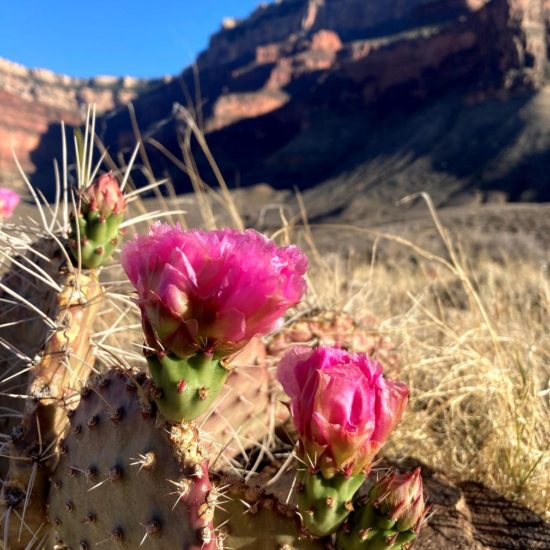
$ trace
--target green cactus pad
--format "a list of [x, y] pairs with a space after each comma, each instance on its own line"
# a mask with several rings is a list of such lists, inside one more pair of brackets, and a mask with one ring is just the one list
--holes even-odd
[[87, 386], [83, 392], [78, 406], [70, 418], [70, 429], [65, 440], [59, 444], [63, 454], [51, 480], [49, 517], [55, 531], [56, 544], [75, 549], [110, 548], [137, 549], [145, 538], [144, 546], [161, 550], [184, 548], [191, 550], [213, 550], [216, 546], [212, 519], [217, 495], [210, 483], [203, 451], [200, 446], [196, 429], [189, 425], [160, 422], [143, 386], [137, 383], [132, 373], [113, 369]]
[[152, 355], [147, 356], [147, 361], [155, 384], [158, 390], [155, 400], [161, 413], [168, 419], [179, 422], [193, 420], [205, 412], [212, 404], [219, 394], [228, 376], [230, 371], [223, 366], [220, 361], [206, 354], [199, 353], [189, 358], [182, 359], [170, 354], [162, 356]]
[[[205, 438], [214, 442], [216, 450], [219, 449], [228, 460], [243, 453], [243, 450], [262, 440], [275, 426], [277, 412], [283, 409], [272, 387], [269, 371], [266, 363], [241, 368], [237, 365], [231, 370], [226, 384], [221, 392], [219, 401], [212, 410], [208, 411], [197, 419]], [[223, 459], [221, 463], [226, 464]]]
[[[113, 214], [105, 218], [100, 218], [98, 212], [90, 211], [85, 216], [80, 214], [78, 218], [78, 229], [73, 219], [73, 231], [72, 238], [69, 242], [69, 247], [74, 258], [78, 261], [79, 254], [81, 259], [81, 263], [84, 268], [92, 269], [97, 268], [103, 265], [108, 261], [118, 244], [120, 236], [119, 228], [125, 214]], [[80, 238], [80, 247], [77, 239]]]
[[396, 522], [380, 514], [371, 504], [369, 503], [359, 507], [349, 517], [345, 524], [337, 534], [337, 550], [405, 550], [417, 536], [412, 530], [400, 531], [396, 528]]
[[305, 526], [309, 532], [316, 536], [326, 536], [335, 532], [353, 509], [352, 501], [355, 494], [365, 479], [365, 474], [359, 474], [348, 477], [336, 474], [332, 479], [324, 479], [320, 472], [311, 474], [307, 469], [302, 469], [299, 476], [300, 484], [296, 497], [303, 520]]
[[249, 486], [242, 482], [222, 479], [216, 483], [224, 488], [225, 494], [221, 501], [220, 507], [216, 512], [215, 522], [217, 526], [219, 550], [228, 549], [253, 550], [317, 550], [327, 547], [321, 541], [313, 539], [301, 530], [299, 518], [295, 510], [288, 506], [282, 504], [272, 495], [268, 495], [260, 488]]

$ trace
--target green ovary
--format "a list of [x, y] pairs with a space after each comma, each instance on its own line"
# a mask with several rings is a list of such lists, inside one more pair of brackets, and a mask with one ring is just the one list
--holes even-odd
[[146, 358], [155, 384], [160, 391], [160, 395], [155, 400], [161, 413], [169, 420], [180, 422], [193, 420], [208, 410], [219, 394], [228, 376], [230, 371], [222, 366], [220, 361], [202, 353], [198, 353], [190, 358], [182, 359], [174, 355], [166, 355], [162, 357], [151, 355]]
[[348, 477], [338, 474], [330, 479], [326, 479], [319, 473], [311, 473], [304, 469], [300, 475], [301, 489], [297, 495], [297, 502], [306, 528], [312, 535], [322, 537], [332, 534], [344, 521], [352, 509], [351, 504], [353, 497], [365, 479], [364, 473]]
[[337, 550], [404, 550], [407, 544], [416, 538], [416, 534], [412, 530], [399, 531], [396, 526], [396, 521], [384, 516], [370, 503], [366, 503], [363, 508], [355, 511], [349, 518], [347, 529], [341, 529], [337, 535], [336, 544]]
[[[116, 248], [119, 240], [119, 227], [123, 219], [123, 214], [114, 214], [108, 217], [104, 220], [100, 220], [96, 212], [91, 212], [84, 216], [78, 217], [78, 232], [73, 219], [73, 229], [72, 233], [73, 239], [70, 249], [73, 256], [77, 261], [80, 254], [82, 266], [89, 269], [97, 268], [105, 264], [109, 259]], [[76, 241], [80, 237], [80, 247]]]

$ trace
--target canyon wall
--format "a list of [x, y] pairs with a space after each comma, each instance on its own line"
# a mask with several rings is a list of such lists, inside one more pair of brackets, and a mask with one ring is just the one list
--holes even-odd
[[[280, 187], [292, 185], [297, 176], [304, 185], [313, 185], [322, 175], [315, 170], [316, 159], [333, 158], [334, 148], [349, 149], [343, 139], [331, 144], [327, 128], [354, 143], [360, 138], [347, 129], [348, 121], [370, 116], [385, 117], [406, 108], [411, 112], [431, 102], [450, 96], [472, 103], [534, 94], [546, 84], [550, 0], [281, 0], [260, 6], [245, 20], [226, 20], [197, 60], [198, 78], [190, 68], [174, 78], [152, 82], [109, 78], [75, 79], [0, 62], [0, 171], [7, 177], [14, 174], [10, 151], [12, 143], [26, 170], [42, 174], [58, 151], [51, 148], [60, 130], [54, 125], [61, 117], [69, 124], [78, 124], [83, 105], [93, 100], [104, 115], [98, 125], [100, 136], [114, 154], [127, 154], [134, 146], [135, 138], [127, 109], [121, 107], [131, 100], [154, 167], [162, 173], [172, 173], [174, 168], [147, 140], [159, 140], [172, 154], [181, 155], [177, 135], [184, 123], [172, 106], [180, 103], [196, 112], [217, 159], [229, 173], [238, 173], [241, 184], [264, 180]], [[178, 174], [178, 190], [186, 190], [186, 183]]]

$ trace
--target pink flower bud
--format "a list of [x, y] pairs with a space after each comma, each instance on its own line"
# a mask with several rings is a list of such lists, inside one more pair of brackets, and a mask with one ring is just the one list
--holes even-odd
[[299, 346], [292, 349], [283, 357], [278, 368], [278, 378], [291, 399], [290, 408], [301, 442], [302, 453], [306, 455], [306, 463], [314, 462], [315, 466], [321, 469], [324, 477], [328, 478], [339, 472], [349, 475], [367, 471], [373, 459], [402, 415], [407, 402], [408, 388], [402, 383], [386, 380], [382, 375], [382, 366], [362, 353], [350, 353], [339, 348], [321, 347], [315, 350]]
[[98, 212], [104, 219], [113, 214], [119, 214], [125, 211], [127, 204], [122, 192], [116, 179], [111, 173], [104, 174], [99, 177], [82, 192], [82, 212], [85, 214], [89, 212]]
[[193, 230], [183, 231], [180, 227], [157, 223], [152, 225], [147, 235], [139, 235], [122, 250], [121, 262], [138, 294], [147, 344], [157, 350], [166, 350], [184, 358], [201, 351], [224, 357], [242, 348], [253, 336], [266, 334], [276, 328], [286, 311], [302, 299], [306, 286], [303, 276], [307, 268], [307, 259], [296, 246], [278, 248], [271, 240], [251, 229], [242, 232], [230, 229], [211, 231]]
[[411, 530], [417, 533], [422, 525], [428, 510], [423, 497], [423, 486], [420, 467], [411, 472], [403, 474], [390, 473], [376, 483], [372, 488], [369, 494], [369, 499], [375, 507], [384, 515], [390, 519], [396, 521], [397, 528], [401, 531]]
[[0, 188], [0, 219], [10, 217], [18, 204], [20, 200], [18, 193], [8, 188]]

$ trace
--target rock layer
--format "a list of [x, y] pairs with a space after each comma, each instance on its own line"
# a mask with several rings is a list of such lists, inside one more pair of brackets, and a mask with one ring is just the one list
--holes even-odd
[[[16, 178], [12, 149], [25, 171], [33, 171], [36, 165], [51, 165], [54, 156], [58, 155], [58, 147], [45, 151], [40, 159], [32, 161], [30, 153], [37, 149], [51, 125], [58, 124], [62, 119], [68, 126], [79, 126], [87, 104], [95, 104], [98, 112], [103, 113], [116, 109], [134, 99], [143, 91], [162, 82], [124, 77], [99, 76], [91, 78], [74, 78], [44, 69], [30, 69], [4, 59], [0, 58], [0, 182]], [[55, 138], [60, 144], [60, 136], [56, 134]]]

